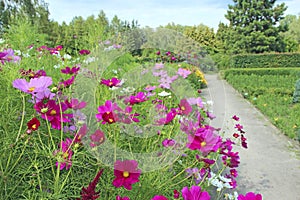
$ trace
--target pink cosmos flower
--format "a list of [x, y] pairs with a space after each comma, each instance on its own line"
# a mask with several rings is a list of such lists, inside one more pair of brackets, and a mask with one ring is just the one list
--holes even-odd
[[119, 112], [119, 117], [118, 117], [120, 122], [127, 124], [129, 124], [133, 122], [139, 122], [141, 121], [137, 118], [136, 117], [140, 115], [137, 113], [132, 113], [132, 106], [127, 106], [124, 110], [124, 111]]
[[211, 152], [216, 152], [219, 148], [221, 145], [221, 137], [214, 133], [214, 128], [207, 125], [207, 126], [200, 128], [199, 127], [194, 135], [189, 134], [188, 136], [188, 140], [187, 147], [192, 150], [198, 150], [204, 154], [205, 155], [206, 155]]
[[238, 200], [262, 200], [262, 195], [260, 194], [256, 194], [252, 192], [248, 192], [245, 196], [241, 194], [238, 196]]
[[2, 64], [4, 64], [6, 60], [6, 62], [13, 62], [15, 63], [21, 60], [22, 59], [18, 56], [16, 56], [15, 57], [14, 52], [13, 50], [9, 48], [10, 49], [7, 49], [2, 52], [0, 52], [0, 59]]
[[72, 141], [72, 139], [68, 138], [64, 141], [61, 141], [60, 145], [58, 146], [59, 148], [59, 150], [56, 150], [54, 153], [54, 155], [59, 155], [58, 161], [56, 163], [56, 167], [60, 166], [60, 170], [63, 170], [65, 167], [67, 171], [72, 165], [72, 161], [71, 160], [73, 153], [71, 149]]
[[48, 88], [52, 83], [52, 79], [51, 77], [43, 76], [42, 77], [30, 79], [29, 83], [25, 80], [27, 79], [17, 79], [13, 81], [13, 87], [22, 91], [26, 93], [31, 94], [33, 95], [37, 93], [42, 92]]
[[210, 196], [208, 192], [204, 191], [201, 191], [201, 187], [199, 186], [195, 186], [193, 185], [190, 190], [187, 186], [182, 189], [182, 195], [184, 200], [210, 200]]
[[177, 74], [183, 77], [183, 78], [187, 78], [189, 74], [190, 76], [191, 72], [191, 71], [188, 70], [183, 68], [179, 68]]
[[107, 79], [102, 79], [100, 83], [107, 86], [111, 88], [112, 87], [116, 87], [120, 86], [121, 80], [118, 79], [114, 77], [111, 79], [109, 79], [105, 80]]
[[74, 139], [74, 143], [81, 143], [82, 138], [87, 134], [88, 130], [86, 123], [85, 125], [84, 123], [82, 127], [80, 127], [80, 128], [76, 135], [75, 135]]
[[161, 79], [157, 81], [161, 82], [160, 83], [159, 87], [160, 86], [162, 88], [169, 89], [171, 88], [171, 84], [178, 78], [178, 75], [174, 75], [176, 76], [168, 77], [170, 76], [161, 77]]
[[182, 99], [179, 104], [178, 114], [187, 115], [189, 115], [192, 111], [193, 110], [191, 106], [186, 99]]
[[199, 123], [196, 121], [195, 123], [193, 120], [189, 120], [186, 119], [182, 120], [180, 122], [180, 129], [187, 134], [192, 134], [193, 136], [199, 127], [200, 129]]
[[99, 106], [98, 109], [99, 114], [96, 114], [96, 117], [99, 122], [102, 121], [102, 124], [106, 124], [107, 123], [111, 124], [117, 122], [118, 120], [117, 115], [113, 112], [116, 110], [121, 110], [116, 103], [113, 103], [109, 100], [107, 100], [104, 105]]
[[141, 170], [138, 169], [138, 162], [134, 160], [125, 160], [123, 161], [117, 160], [114, 165], [114, 171], [115, 179], [114, 179], [112, 184], [117, 188], [123, 186], [128, 190], [131, 190], [132, 188], [132, 184], [139, 182], [139, 178], [141, 173]]
[[74, 110], [83, 109], [85, 106], [86, 108], [87, 103], [83, 101], [81, 102], [80, 103], [78, 99], [71, 99], [70, 103], [68, 99], [65, 101], [65, 103], [68, 107], [69, 108]]
[[94, 147], [99, 145], [103, 143], [105, 140], [105, 135], [102, 131], [98, 130], [96, 130], [95, 133], [94, 132], [91, 136], [90, 134], [91, 143], [90, 141], [90, 147]]
[[197, 98], [188, 98], [187, 100], [190, 105], [196, 105], [201, 108], [204, 108], [204, 105], [201, 98], [199, 97]]
[[164, 196], [160, 195], [158, 195], [154, 196], [151, 200], [167, 200], [169, 199]]

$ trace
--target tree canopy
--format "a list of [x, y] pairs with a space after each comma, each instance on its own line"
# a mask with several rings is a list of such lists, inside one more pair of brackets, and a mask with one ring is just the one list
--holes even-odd
[[230, 44], [234, 53], [242, 53], [240, 52], [255, 53], [269, 52], [271, 51], [280, 52], [284, 51], [284, 43], [282, 38], [279, 33], [285, 31], [283, 26], [279, 25], [279, 21], [284, 18], [284, 13], [287, 8], [284, 3], [279, 4], [275, 4], [277, 0], [233, 0], [233, 4], [228, 6], [228, 10], [225, 16], [229, 21], [229, 27], [227, 35], [230, 35], [230, 37], [225, 37], [228, 44]]

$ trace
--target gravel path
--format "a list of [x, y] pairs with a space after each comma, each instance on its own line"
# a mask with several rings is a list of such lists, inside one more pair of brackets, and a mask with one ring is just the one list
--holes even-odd
[[235, 148], [240, 151], [240, 159], [241, 163], [239, 169], [238, 189], [239, 193], [245, 193], [251, 191], [262, 194], [264, 200], [300, 200], [300, 147], [299, 143], [289, 139], [282, 134], [253, 106], [238, 93], [225, 81], [220, 79], [218, 74], [206, 74], [206, 78], [208, 82], [208, 88], [203, 90], [203, 94], [207, 100], [212, 100], [213, 104], [212, 109], [217, 118], [213, 120], [211, 125], [221, 128], [226, 131], [225, 135], [229, 137], [233, 132], [233, 122], [230, 118], [234, 115], [240, 116], [240, 122], [244, 127], [248, 141], [248, 149]]

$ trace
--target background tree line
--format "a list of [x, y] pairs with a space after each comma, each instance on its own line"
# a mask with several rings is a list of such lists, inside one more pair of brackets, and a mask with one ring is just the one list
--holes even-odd
[[[36, 40], [36, 45], [46, 45], [50, 46], [59, 45], [63, 45], [67, 53], [72, 54], [77, 53], [79, 49], [87, 49], [95, 47], [99, 43], [113, 36], [120, 35], [129, 30], [136, 30], [133, 35], [127, 37], [127, 42], [131, 44], [131, 49], [139, 49], [147, 42], [144, 37], [145, 33], [154, 35], [159, 29], [166, 28], [179, 32], [196, 41], [209, 53], [213, 56], [217, 62], [222, 62], [229, 55], [245, 53], [286, 52], [300, 52], [300, 16], [291, 15], [283, 16], [287, 8], [284, 3], [277, 4], [275, 0], [232, 0], [225, 16], [229, 22], [228, 24], [220, 23], [217, 30], [214, 30], [208, 26], [201, 24], [194, 26], [186, 26], [173, 23], [153, 29], [149, 27], [143, 28], [139, 27], [138, 21], [134, 20], [130, 22], [120, 19], [115, 15], [110, 21], [103, 10], [97, 16], [91, 15], [85, 19], [80, 16], [76, 17], [68, 24], [64, 22], [60, 25], [57, 21], [49, 20], [49, 15], [48, 4], [41, 0], [3, 0], [0, 4], [0, 37], [14, 39], [16, 44], [26, 47], [30, 39]], [[20, 38], [20, 32], [27, 32], [26, 36], [28, 39]]]

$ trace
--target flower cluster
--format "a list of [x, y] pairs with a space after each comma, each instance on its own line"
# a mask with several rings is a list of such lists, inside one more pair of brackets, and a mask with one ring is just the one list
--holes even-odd
[[11, 62], [16, 63], [20, 61], [21, 59], [20, 57], [15, 55], [14, 52], [14, 50], [12, 49], [5, 49], [4, 51], [0, 52], [0, 60], [1, 64], [5, 64], [7, 62]]
[[[60, 69], [61, 75], [66, 78], [58, 80], [49, 76], [42, 70], [37, 71], [21, 69], [19, 74], [23, 77], [12, 82], [13, 87], [30, 96], [29, 102], [33, 104], [34, 112], [27, 124], [26, 136], [31, 137], [34, 131], [41, 132], [43, 123], [48, 125], [47, 130], [52, 155], [55, 159], [55, 165], [58, 171], [71, 169], [75, 164], [76, 154], [86, 140], [89, 148], [95, 152], [113, 138], [117, 147], [118, 140], [124, 139], [124, 135], [119, 136], [124, 127], [135, 127], [131, 129], [138, 133], [139, 126], [144, 127], [146, 123], [152, 122], [155, 129], [154, 139], [149, 143], [153, 149], [158, 149], [157, 154], [159, 158], [165, 150], [170, 154], [176, 155], [176, 163], [182, 163], [178, 166], [169, 166], [168, 170], [176, 174], [171, 180], [182, 175], [184, 185], [179, 187], [176, 183], [169, 194], [154, 193], [144, 199], [161, 200], [170, 199], [171, 195], [174, 199], [195, 200], [211, 200], [210, 187], [215, 186], [218, 192], [225, 188], [232, 189], [237, 187], [236, 179], [238, 175], [237, 168], [240, 163], [239, 153], [234, 150], [235, 142], [228, 138], [224, 138], [219, 134], [219, 130], [209, 125], [209, 121], [215, 117], [208, 109], [200, 96], [187, 96], [179, 98], [174, 98], [174, 93], [180, 82], [188, 81], [188, 79], [194, 72], [187, 68], [182, 67], [170, 72], [163, 63], [167, 59], [172, 62], [180, 60], [174, 54], [168, 51], [162, 55], [158, 52], [162, 62], [155, 64], [149, 73], [158, 82], [145, 84], [131, 90], [126, 90], [124, 80], [113, 77], [106, 79], [102, 77], [97, 89], [108, 92], [112, 90], [117, 93], [119, 90], [121, 94], [110, 97], [104, 93], [103, 98], [97, 99], [97, 113], [93, 116], [97, 121], [97, 129], [91, 133], [86, 121], [88, 117], [81, 111], [87, 106], [87, 102], [69, 96], [72, 92], [72, 88], [80, 73], [81, 65], [77, 64]], [[126, 190], [135, 191], [143, 182], [143, 166], [134, 156], [130, 159], [122, 159], [115, 157], [113, 161], [113, 173], [114, 178], [109, 181], [105, 180], [101, 183], [107, 182], [117, 189], [113, 197], [119, 200], [130, 200], [131, 193], [126, 194]], [[98, 199], [102, 190], [98, 191], [96, 187], [103, 172], [103, 168], [96, 175], [93, 181], [86, 187], [82, 187], [80, 194], [81, 199]], [[233, 138], [239, 138], [243, 147], [247, 148], [245, 133], [242, 124], [236, 123], [235, 128], [238, 132], [233, 134]], [[63, 46], [52, 48], [44, 46], [38, 48], [38, 51], [57, 55]], [[236, 197], [240, 199], [262, 199], [260, 194], [250, 193]], [[90, 55], [90, 50], [81, 49], [79, 55]], [[112, 45], [105, 50], [119, 49], [122, 45]], [[222, 160], [221, 169], [216, 169], [218, 160]], [[52, 137], [51, 128], [60, 134]], [[240, 121], [237, 116], [232, 117], [236, 122]], [[89, 78], [98, 77], [93, 74], [89, 74]], [[182, 160], [189, 162], [188, 166], [183, 164]], [[137, 139], [137, 143], [141, 144], [142, 139]], [[126, 140], [124, 146], [130, 143]], [[149, 113], [151, 119], [146, 118]], [[111, 45], [107, 40], [106, 45]], [[0, 52], [0, 58], [4, 57]], [[184, 167], [181, 172], [179, 168]]]

